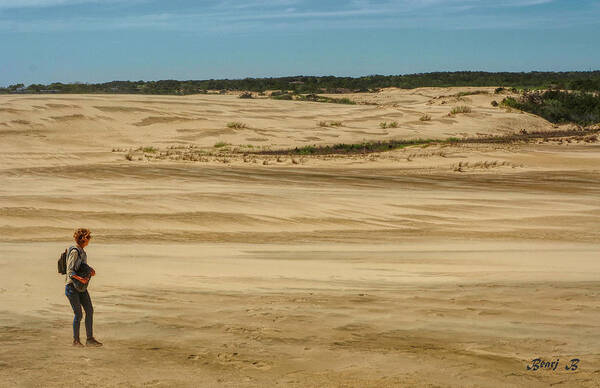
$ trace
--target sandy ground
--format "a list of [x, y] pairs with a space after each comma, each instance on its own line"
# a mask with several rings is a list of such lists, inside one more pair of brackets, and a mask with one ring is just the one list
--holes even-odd
[[[241, 156], [232, 151], [397, 138], [441, 138], [553, 129], [553, 125], [532, 115], [491, 107], [494, 93], [457, 97], [455, 93], [482, 88], [427, 89], [352, 95], [357, 101], [380, 104], [355, 106], [260, 99], [242, 100], [232, 96], [0, 96], [0, 387], [96, 386], [177, 387], [216, 386], [379, 387], [416, 386], [439, 387], [595, 387], [600, 385], [600, 263], [600, 143], [549, 142], [514, 145], [476, 145], [413, 147], [376, 155], [289, 158]], [[77, 349], [70, 347], [72, 314], [64, 293], [63, 278], [56, 273], [56, 259], [69, 242], [74, 227], [90, 227], [95, 237], [86, 252], [97, 274], [89, 288], [95, 308], [95, 332], [105, 347]], [[192, 161], [161, 154], [169, 150], [197, 150], [202, 159]], [[560, 362], [556, 370], [526, 370], [534, 358]], [[470, 105], [473, 113], [447, 116], [455, 105]], [[342, 127], [320, 127], [321, 120], [340, 120]], [[574, 357], [580, 360], [576, 372], [564, 369]], [[247, 123], [247, 129], [226, 128], [230, 121]], [[394, 120], [399, 127], [380, 129], [379, 122]], [[418, 120], [424, 112], [432, 116], [431, 122]], [[154, 147], [157, 151], [145, 152], [138, 147]], [[217, 149], [217, 141], [230, 144]]]

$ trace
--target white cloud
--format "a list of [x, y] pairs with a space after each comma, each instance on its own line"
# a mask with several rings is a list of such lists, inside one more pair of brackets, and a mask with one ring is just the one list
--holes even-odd
[[[120, 2], [128, 7], [126, 11], [114, 16], [95, 16], [88, 13], [63, 14], [51, 17], [37, 16], [33, 19], [24, 20], [13, 17], [0, 18], [0, 31], [102, 31], [139, 29], [185, 31], [199, 33], [224, 32], [297, 31], [311, 29], [346, 28], [355, 29], [404, 28], [443, 29], [534, 28], [551, 26], [555, 27], [585, 23], [594, 23], [600, 13], [598, 8], [575, 9], [559, 14], [555, 12], [519, 14], [518, 7], [534, 6], [554, 0], [401, 0], [354, 0], [347, 2], [340, 2], [337, 6], [305, 0], [208, 0], [185, 9], [168, 9], [153, 1], [151, 7], [128, 6], [133, 3], [151, 3], [150, 0], [19, 0], [20, 5], [46, 7], [87, 3], [104, 4]], [[496, 11], [499, 7], [511, 9], [511, 17], [497, 18]], [[0, 0], [0, 9], [7, 4], [15, 1]]]
[[80, 4], [89, 3], [96, 3], [100, 4], [105, 3], [125, 2], [127, 0], [0, 0], [0, 9], [21, 8], [42, 8], [60, 6], [76, 5]]
[[[555, 0], [507, 0], [503, 1], [493, 0], [352, 0], [347, 2], [341, 0], [336, 8], [343, 10], [353, 9], [357, 10], [376, 9], [382, 11], [405, 11], [431, 7], [456, 8], [510, 7], [519, 7], [537, 5], [551, 2]], [[302, 9], [307, 10], [311, 9], [309, 0], [225, 0], [215, 1], [203, 2], [207, 8], [234, 11], [242, 11], [263, 8], [269, 9], [286, 8]], [[0, 0], [0, 9], [37, 8], [44, 8], [88, 4], [103, 4], [120, 3], [129, 4], [145, 0]], [[321, 3], [319, 7], [331, 7], [332, 3]]]

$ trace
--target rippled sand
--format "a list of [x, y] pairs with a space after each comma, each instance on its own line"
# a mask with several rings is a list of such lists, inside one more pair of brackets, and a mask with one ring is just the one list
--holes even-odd
[[[341, 105], [265, 100], [241, 100], [233, 96], [0, 96], [0, 386], [299, 386], [340, 386], [363, 387], [406, 386], [499, 387], [596, 386], [600, 384], [599, 296], [600, 292], [600, 149], [597, 143], [412, 147], [383, 154], [334, 157], [306, 157], [294, 164], [292, 158], [244, 157], [227, 153], [236, 148], [255, 149], [405, 137], [440, 138], [531, 129], [552, 129], [552, 125], [537, 117], [490, 107], [494, 94], [467, 96], [460, 102], [449, 96], [463, 89], [388, 90], [378, 94], [353, 96], [381, 105]], [[70, 309], [54, 262], [78, 226], [90, 227], [95, 237], [87, 250], [90, 263], [98, 272], [91, 285], [97, 337], [106, 344], [102, 349], [71, 349]], [[152, 146], [162, 151], [191, 145], [206, 151], [206, 161], [162, 160], [138, 151], [132, 161], [125, 160], [126, 150]], [[534, 358], [561, 362], [555, 371], [527, 371], [526, 366]], [[454, 103], [472, 106], [471, 115], [446, 116]], [[342, 127], [319, 127], [318, 120], [343, 120]], [[247, 129], [236, 130], [225, 127], [230, 120], [248, 123]], [[218, 141], [233, 144], [217, 156], [213, 145]], [[571, 358], [580, 358], [578, 371], [564, 370]], [[398, 120], [399, 128], [381, 129], [378, 122]], [[419, 122], [421, 112], [431, 112], [432, 122]], [[85, 371], [66, 377], [74, 367]]]

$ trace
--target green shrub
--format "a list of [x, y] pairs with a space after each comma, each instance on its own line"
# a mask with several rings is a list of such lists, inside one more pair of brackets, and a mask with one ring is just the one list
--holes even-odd
[[426, 113], [422, 115], [419, 120], [422, 121], [429, 121], [431, 120], [431, 116], [428, 114]]
[[538, 91], [530, 92], [524, 92], [520, 98], [507, 97], [502, 102], [503, 105], [538, 115], [553, 123], [574, 123], [582, 125], [588, 125], [600, 122], [600, 95], [598, 94], [583, 92], [567, 92], [555, 90], [550, 90], [542, 92]]
[[221, 141], [219, 142], [218, 142], [213, 146], [216, 148], [220, 148], [228, 146], [229, 144], [225, 142]]

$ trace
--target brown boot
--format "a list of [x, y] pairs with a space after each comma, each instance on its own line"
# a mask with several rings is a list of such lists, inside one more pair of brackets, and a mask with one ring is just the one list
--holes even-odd
[[73, 341], [72, 345], [75, 347], [82, 347], [84, 346], [80, 341], [79, 339], [73, 339]]
[[95, 339], [96, 338], [91, 337], [86, 340], [86, 346], [97, 347], [99, 347], [103, 345], [103, 344]]

